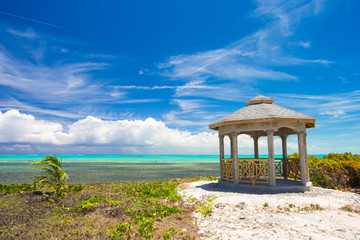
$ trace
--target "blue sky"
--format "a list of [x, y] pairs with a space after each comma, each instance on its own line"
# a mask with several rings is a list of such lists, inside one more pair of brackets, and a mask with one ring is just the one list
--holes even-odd
[[[311, 0], [287, 1], [108, 1], [34, 1], [2, 0], [0, 7], [0, 154], [64, 154], [69, 153], [108, 154], [218, 154], [217, 133], [208, 129], [208, 124], [244, 106], [247, 100], [259, 94], [273, 97], [276, 104], [314, 116], [318, 127], [308, 130], [308, 152], [314, 154], [334, 152], [348, 152], [359, 153], [360, 139], [360, 45], [360, 1], [339, 1]], [[252, 154], [252, 142], [249, 137], [241, 136], [239, 154]], [[297, 151], [296, 137], [289, 137], [289, 152]], [[260, 141], [261, 151], [266, 154], [266, 138]], [[276, 151], [280, 153], [280, 142], [278, 138], [275, 142]]]

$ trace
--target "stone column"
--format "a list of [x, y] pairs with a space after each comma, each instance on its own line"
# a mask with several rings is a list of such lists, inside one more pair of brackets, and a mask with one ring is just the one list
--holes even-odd
[[238, 134], [234, 132], [231, 132], [231, 140], [232, 138], [231, 144], [233, 164], [233, 171], [234, 183], [238, 183], [239, 170], [238, 161], [238, 145], [237, 140]]
[[288, 178], [287, 173], [287, 139], [288, 135], [283, 135], [282, 137], [281, 135], [282, 143], [282, 152], [283, 158], [282, 163], [283, 173], [284, 179], [287, 179]]
[[270, 185], [272, 186], [276, 186], [275, 171], [274, 153], [274, 143], [273, 138], [274, 130], [269, 130], [265, 132], [268, 134], [267, 135], [268, 145], [269, 166], [269, 175]]
[[306, 164], [307, 180], [307, 182], [310, 182], [310, 178], [309, 167], [308, 161], [309, 163], [307, 148], [307, 134], [305, 129], [304, 144], [305, 142], [305, 158], [307, 159]]
[[222, 161], [224, 158], [224, 135], [221, 135], [219, 132], [219, 147], [220, 163], [220, 179], [223, 180], [222, 167]]
[[306, 154], [305, 141], [305, 131], [298, 131], [297, 136], [298, 134], [298, 140], [299, 156], [300, 168], [301, 182], [304, 187], [307, 183], [306, 174], [306, 165], [305, 160]]
[[231, 135], [229, 136], [230, 142], [230, 158], [233, 158], [233, 139]]
[[252, 136], [252, 137], [254, 141], [254, 157], [255, 159], [259, 158], [258, 143], [259, 136]]

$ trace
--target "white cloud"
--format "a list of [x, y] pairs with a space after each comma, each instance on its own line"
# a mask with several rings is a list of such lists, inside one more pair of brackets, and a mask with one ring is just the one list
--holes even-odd
[[16, 110], [11, 110], [4, 113], [0, 113], [0, 142], [5, 143], [40, 144], [67, 145], [82, 145], [97, 146], [102, 145], [117, 146], [124, 149], [130, 149], [152, 153], [216, 153], [218, 137], [216, 133], [203, 132], [198, 134], [192, 134], [189, 132], [169, 128], [162, 122], [149, 118], [145, 120], [138, 120], [130, 121], [126, 120], [110, 121], [103, 120], [90, 116], [84, 119], [79, 120], [69, 126], [66, 132], [61, 124], [42, 120], [38, 120], [32, 115], [23, 114]]
[[0, 112], [0, 141], [7, 143], [28, 143], [32, 142], [43, 143], [55, 143], [58, 135], [63, 129], [62, 124], [41, 120], [36, 120], [34, 116], [20, 113], [18, 110], [10, 110], [4, 113]]
[[[34, 116], [21, 113], [16, 110], [11, 110], [4, 113], [0, 112], [0, 143], [14, 144], [2, 150], [12, 151], [16, 148], [25, 151], [31, 151], [31, 144], [40, 145], [39, 149], [45, 149], [49, 151], [57, 148], [56, 145], [65, 147], [80, 146], [77, 148], [85, 148], [95, 152], [97, 147], [108, 146], [116, 147], [122, 153], [135, 153], [142, 154], [146, 153], [165, 154], [218, 154], [218, 136], [217, 132], [203, 132], [196, 134], [167, 127], [163, 122], [150, 118], [143, 120], [124, 120], [112, 121], [104, 120], [90, 116], [84, 119], [79, 120], [68, 126], [68, 130], [66, 132], [63, 126], [59, 123], [36, 119]], [[240, 135], [239, 142], [240, 154], [252, 154], [253, 143], [252, 139], [244, 135]], [[261, 138], [259, 144], [262, 152], [267, 150], [266, 138]], [[278, 138], [275, 142], [276, 150], [280, 149], [281, 143]], [[42, 143], [46, 147], [40, 147]]]

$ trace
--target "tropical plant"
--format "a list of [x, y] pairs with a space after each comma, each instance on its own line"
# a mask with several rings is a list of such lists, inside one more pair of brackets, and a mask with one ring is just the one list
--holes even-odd
[[30, 164], [33, 165], [39, 165], [32, 168], [33, 169], [41, 169], [43, 175], [41, 176], [36, 176], [32, 178], [34, 182], [39, 183], [43, 183], [48, 184], [51, 186], [55, 189], [55, 195], [61, 198], [64, 197], [64, 193], [66, 188], [66, 182], [68, 178], [68, 176], [62, 169], [62, 159], [59, 159], [55, 156], [48, 155], [45, 157], [40, 161], [34, 161]]
[[[313, 184], [320, 187], [337, 189], [350, 188], [360, 188], [360, 155], [349, 153], [337, 154], [331, 153], [321, 158], [314, 156], [308, 156], [309, 170], [310, 174], [310, 178]], [[288, 156], [289, 160], [292, 158], [298, 158], [299, 156], [297, 152], [292, 155]]]

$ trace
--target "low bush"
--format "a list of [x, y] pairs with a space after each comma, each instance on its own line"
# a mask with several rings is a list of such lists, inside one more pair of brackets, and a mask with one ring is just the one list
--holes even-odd
[[[349, 153], [337, 154], [332, 153], [320, 158], [313, 156], [309, 156], [308, 159], [309, 166], [310, 178], [314, 185], [326, 188], [338, 189], [349, 188], [360, 188], [360, 155]], [[299, 154], [295, 153], [287, 157], [292, 158], [297, 158]]]
[[10, 193], [8, 194], [20, 193], [26, 191], [32, 191], [36, 190], [36, 185], [34, 184], [22, 183], [20, 184], [14, 184], [4, 185], [0, 184], [0, 193]]
[[212, 213], [215, 200], [217, 199], [215, 198], [210, 198], [208, 199], [203, 201], [203, 202], [199, 204], [195, 210], [197, 212], [201, 212], [203, 215], [204, 216], [210, 215]]

